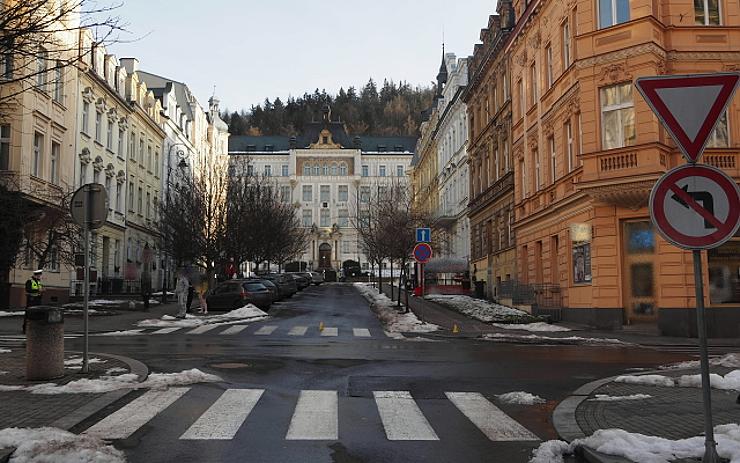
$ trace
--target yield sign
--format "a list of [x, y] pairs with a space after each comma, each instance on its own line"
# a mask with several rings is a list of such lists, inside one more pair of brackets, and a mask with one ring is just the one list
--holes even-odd
[[684, 165], [668, 172], [658, 180], [651, 193], [649, 205], [650, 214], [654, 224], [663, 237], [674, 244], [685, 249], [707, 249], [717, 247], [732, 237], [740, 226], [740, 190], [734, 180], [718, 169], [704, 165]]
[[689, 162], [694, 163], [701, 157], [705, 146], [716, 124], [731, 100], [740, 79], [740, 73], [718, 73], [712, 74], [659, 76], [638, 78], [635, 85], [647, 102], [669, 132]]

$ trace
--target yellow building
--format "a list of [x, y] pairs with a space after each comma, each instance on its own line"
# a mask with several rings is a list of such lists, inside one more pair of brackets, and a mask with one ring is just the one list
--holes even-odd
[[[669, 335], [695, 335], [694, 293], [691, 254], [666, 243], [652, 228], [646, 207], [650, 189], [663, 172], [684, 163], [676, 147], [632, 84], [640, 76], [724, 71], [740, 67], [740, 35], [739, 4], [726, 1], [665, 2], [614, 0], [529, 1], [514, 1], [517, 23], [506, 49], [512, 64], [513, 140], [515, 179], [515, 207], [519, 281], [534, 284], [552, 284], [559, 289], [563, 318], [602, 327], [620, 327], [624, 324], [649, 323]], [[740, 317], [740, 290], [738, 286], [738, 240], [704, 254], [706, 294], [710, 336], [737, 336]], [[739, 104], [734, 103], [720, 122], [703, 160], [738, 178]]]

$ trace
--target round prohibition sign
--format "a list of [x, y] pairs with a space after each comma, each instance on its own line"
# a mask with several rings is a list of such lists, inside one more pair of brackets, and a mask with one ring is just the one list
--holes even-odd
[[704, 165], [685, 165], [670, 170], [658, 181], [651, 192], [649, 206], [651, 218], [659, 232], [666, 240], [682, 248], [689, 249], [709, 249], [719, 246], [734, 236], [740, 226], [740, 190], [734, 180], [718, 169]]
[[418, 263], [422, 263], [422, 264], [427, 262], [431, 259], [432, 255], [432, 250], [431, 246], [427, 243], [420, 243], [415, 246], [413, 253], [414, 257]]

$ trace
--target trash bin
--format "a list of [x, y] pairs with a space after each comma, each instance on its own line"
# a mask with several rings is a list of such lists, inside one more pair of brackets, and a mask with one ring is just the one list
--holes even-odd
[[484, 297], [484, 293], [485, 281], [475, 281], [475, 297], [478, 298], [483, 299]]
[[55, 379], [64, 376], [64, 321], [63, 310], [57, 307], [43, 306], [27, 307], [26, 346], [26, 378], [31, 381]]

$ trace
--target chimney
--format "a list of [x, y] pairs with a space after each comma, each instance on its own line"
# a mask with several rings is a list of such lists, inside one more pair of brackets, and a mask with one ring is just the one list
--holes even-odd
[[137, 58], [121, 58], [119, 61], [121, 66], [125, 69], [128, 74], [133, 74], [139, 70], [139, 62]]

